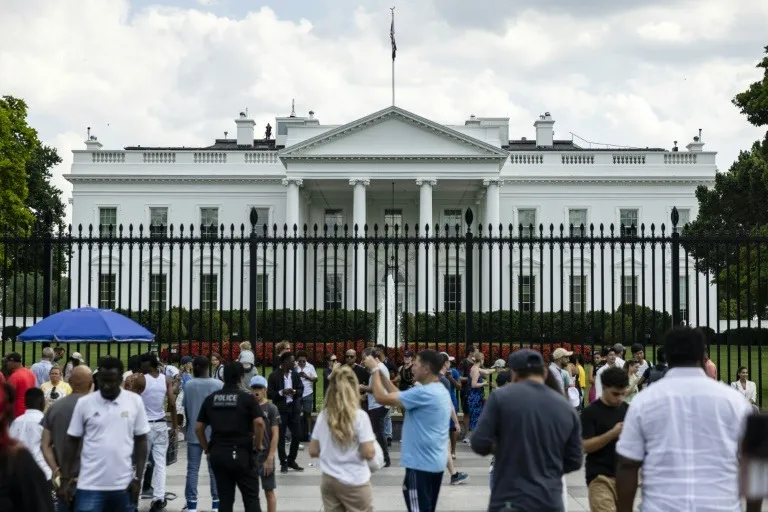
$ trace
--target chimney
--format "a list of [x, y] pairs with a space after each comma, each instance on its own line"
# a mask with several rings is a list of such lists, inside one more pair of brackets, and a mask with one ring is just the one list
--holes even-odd
[[479, 126], [481, 125], [481, 121], [477, 118], [475, 114], [471, 114], [469, 119], [465, 121], [465, 126], [476, 125], [474, 126]]
[[553, 126], [555, 122], [549, 112], [545, 112], [534, 124], [536, 131], [536, 143], [537, 147], [552, 147], [554, 136]]
[[240, 112], [239, 118], [235, 120], [237, 127], [237, 146], [253, 146], [254, 140], [254, 132], [255, 122], [251, 119], [248, 118], [245, 112]]
[[689, 152], [702, 152], [703, 150], [704, 143], [702, 139], [702, 131], [703, 130], [699, 129], [699, 135], [693, 137], [693, 141], [689, 143], [686, 147]]
[[305, 118], [304, 124], [307, 126], [319, 126], [320, 124], [319, 120], [315, 118], [315, 112], [311, 110], [308, 112], [309, 116], [306, 120]]
[[94, 151], [100, 150], [102, 148], [102, 144], [98, 140], [96, 136], [91, 135], [91, 128], [87, 126], [87, 137], [85, 143], [87, 150]]

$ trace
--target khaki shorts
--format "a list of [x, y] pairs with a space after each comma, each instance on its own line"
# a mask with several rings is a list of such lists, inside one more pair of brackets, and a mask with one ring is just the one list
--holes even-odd
[[615, 478], [601, 475], [592, 480], [588, 486], [588, 497], [589, 507], [591, 512], [615, 512], [617, 509], [617, 496]]

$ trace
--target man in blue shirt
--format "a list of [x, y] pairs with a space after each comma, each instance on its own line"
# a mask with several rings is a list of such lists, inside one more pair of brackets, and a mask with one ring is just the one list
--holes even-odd
[[437, 504], [448, 453], [448, 430], [453, 405], [448, 391], [440, 382], [439, 377], [443, 362], [442, 356], [434, 350], [424, 350], [419, 352], [413, 366], [414, 380], [420, 384], [405, 391], [400, 391], [386, 378], [382, 378], [376, 359], [370, 356], [366, 357], [363, 362], [371, 373], [371, 390], [377, 403], [386, 406], [399, 406], [407, 411], [403, 425], [401, 465], [406, 468], [403, 490], [406, 507], [409, 512], [434, 512], [437, 508]]

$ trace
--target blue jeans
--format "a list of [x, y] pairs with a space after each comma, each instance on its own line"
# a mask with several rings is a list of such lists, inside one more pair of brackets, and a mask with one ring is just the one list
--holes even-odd
[[76, 490], [75, 512], [101, 512], [105, 511], [114, 512], [129, 512], [132, 508], [130, 501], [130, 495], [126, 490], [112, 491], [102, 491]]
[[391, 439], [393, 434], [392, 431], [392, 423], [391, 416], [392, 408], [390, 407], [387, 412], [385, 420], [385, 426], [384, 430], [385, 436], [386, 438]]
[[[199, 470], [203, 453], [200, 444], [187, 443], [187, 467], [185, 493], [186, 504], [188, 508], [193, 509], [197, 508], [198, 495], [197, 491]], [[208, 458], [207, 463], [210, 482], [211, 497], [215, 505], [218, 505], [219, 497], [215, 479], [211, 470], [210, 461]]]
[[69, 503], [57, 499], [55, 503], [55, 511], [58, 512], [72, 512], [72, 508], [70, 507]]

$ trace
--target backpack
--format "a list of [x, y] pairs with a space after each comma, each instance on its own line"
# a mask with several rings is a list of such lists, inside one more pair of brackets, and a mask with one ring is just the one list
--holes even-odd
[[649, 378], [647, 382], [649, 385], [663, 378], [668, 371], [668, 367], [664, 366], [661, 370], [658, 366], [651, 367]]

